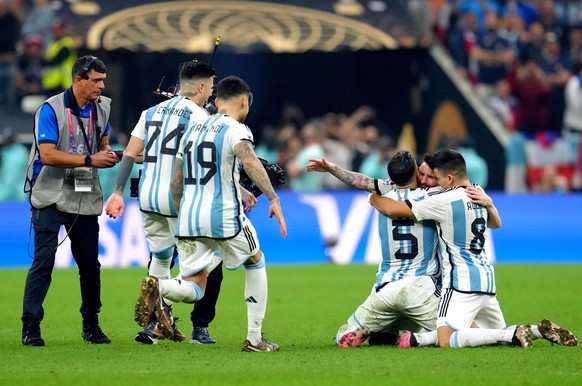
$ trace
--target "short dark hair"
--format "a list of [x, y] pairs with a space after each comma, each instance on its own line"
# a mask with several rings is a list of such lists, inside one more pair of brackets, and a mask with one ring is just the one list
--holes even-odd
[[218, 83], [216, 88], [217, 98], [228, 100], [228, 99], [239, 96], [249, 96], [250, 92], [250, 89], [247, 83], [242, 79], [236, 76], [230, 76], [223, 79]]
[[72, 74], [73, 80], [77, 75], [84, 79], [88, 79], [89, 77], [88, 73], [92, 70], [104, 74], [108, 71], [105, 65], [100, 59], [95, 56], [90, 55], [86, 55], [77, 59], [74, 64], [72, 70]]
[[180, 80], [195, 80], [205, 78], [213, 77], [216, 73], [216, 69], [212, 65], [202, 62], [194, 60], [195, 61], [184, 62], [180, 67], [180, 75], [179, 73]]
[[437, 168], [441, 171], [446, 174], [451, 174], [457, 177], [466, 178], [467, 176], [466, 168], [466, 164], [464, 159], [462, 155], [457, 151], [451, 149], [445, 148], [433, 154], [427, 163], [431, 169]]
[[394, 155], [389, 162], [387, 168], [390, 179], [397, 185], [403, 186], [411, 182], [416, 176], [416, 169], [417, 165], [413, 155], [408, 150], [401, 150]]
[[428, 163], [426, 164], [429, 165], [430, 168], [430, 165], [431, 161], [434, 156], [434, 153], [430, 152], [429, 152], [425, 154], [423, 158], [423, 162]]

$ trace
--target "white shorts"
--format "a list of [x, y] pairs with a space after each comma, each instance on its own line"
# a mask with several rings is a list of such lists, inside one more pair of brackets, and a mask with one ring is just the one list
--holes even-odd
[[145, 234], [151, 253], [164, 250], [176, 244], [175, 234], [176, 232], [177, 218], [164, 216], [159, 214], [148, 212], [142, 212], [144, 220], [144, 226]]
[[348, 320], [348, 324], [351, 330], [364, 325], [373, 332], [391, 332], [398, 335], [399, 330], [408, 330], [413, 332], [434, 331], [436, 327], [436, 314], [439, 300], [435, 293], [436, 289], [432, 278], [428, 276], [420, 276], [416, 277], [409, 277], [393, 282], [388, 283], [377, 292], [373, 291], [363, 304], [359, 306], [355, 312]]
[[507, 327], [498, 301], [495, 295], [475, 293], [462, 293], [451, 289], [447, 289], [442, 292], [438, 313], [437, 327], [447, 326], [455, 330], [470, 328], [474, 321], [479, 328], [500, 329]]
[[[177, 238], [177, 243], [179, 258], [180, 271], [183, 277], [189, 277], [212, 265], [216, 266], [216, 251], [220, 251], [218, 258], [223, 260], [225, 268], [233, 270], [238, 268], [259, 251], [260, 247], [256, 231], [249, 219], [245, 220], [243, 230], [233, 238], [224, 240], [220, 240], [205, 238]], [[215, 261], [213, 265], [213, 257]]]

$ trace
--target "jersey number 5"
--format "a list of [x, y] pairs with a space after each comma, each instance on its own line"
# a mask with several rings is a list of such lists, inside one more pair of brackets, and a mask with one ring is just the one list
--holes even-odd
[[392, 233], [393, 240], [397, 241], [408, 242], [410, 247], [409, 252], [402, 252], [403, 247], [399, 248], [395, 253], [396, 259], [414, 259], [418, 254], [418, 239], [412, 234], [406, 232], [406, 228], [414, 226], [414, 220], [410, 219], [393, 219], [392, 223], [394, 226]]

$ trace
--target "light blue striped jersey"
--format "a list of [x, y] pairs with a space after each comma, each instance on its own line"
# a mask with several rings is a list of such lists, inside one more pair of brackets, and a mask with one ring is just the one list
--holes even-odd
[[[427, 275], [437, 278], [440, 274], [439, 260], [436, 254], [438, 241], [435, 222], [431, 220], [417, 222], [409, 218], [391, 218], [378, 212], [378, 225], [382, 255], [376, 275], [376, 287], [386, 282], [393, 282], [407, 277]], [[428, 193], [424, 189], [394, 189], [383, 196], [399, 201], [420, 197], [424, 197]]]
[[221, 114], [216, 114], [195, 123], [186, 132], [182, 139], [177, 157], [182, 159], [183, 164], [184, 184], [183, 196], [180, 205], [176, 237], [204, 237], [216, 239], [232, 238], [242, 230], [245, 218], [239, 184], [241, 161], [234, 155], [234, 147], [242, 141], [253, 143], [253, 136], [249, 128], [231, 117]]
[[417, 220], [432, 219], [436, 221], [439, 235], [439, 254], [441, 258], [443, 275], [443, 288], [451, 288], [461, 292], [495, 294], [496, 290], [493, 266], [488, 262], [484, 248], [488, 214], [486, 209], [478, 205], [472, 203], [465, 193], [465, 187], [454, 187], [422, 199], [408, 201]]
[[142, 112], [141, 117], [130, 135], [140, 138], [144, 141], [143, 168], [139, 188], [139, 202], [141, 211], [152, 212], [171, 217], [176, 217], [177, 213], [172, 200], [170, 185], [175, 158], [182, 135], [193, 121], [207, 118], [208, 114], [205, 110], [190, 100], [182, 96], [177, 96], [150, 108]]

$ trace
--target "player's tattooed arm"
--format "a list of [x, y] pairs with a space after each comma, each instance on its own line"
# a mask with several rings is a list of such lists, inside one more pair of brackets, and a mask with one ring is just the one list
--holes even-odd
[[305, 167], [308, 172], [316, 171], [319, 172], [329, 172], [345, 184], [356, 188], [360, 190], [364, 190], [370, 192], [376, 192], [375, 180], [361, 173], [347, 170], [333, 163], [324, 158], [320, 159], [310, 159], [310, 163]]
[[270, 201], [278, 197], [275, 192], [267, 174], [262, 164], [256, 155], [250, 142], [246, 141], [240, 141], [234, 148], [234, 153], [242, 162], [245, 171], [249, 177]]
[[365, 190], [369, 192], [375, 192], [374, 179], [371, 178], [364, 174], [344, 169], [336, 165], [330, 172], [333, 175], [341, 181], [360, 190]]
[[184, 179], [183, 172], [183, 164], [182, 159], [176, 157], [172, 175], [172, 179], [170, 185], [171, 192], [174, 205], [177, 213], [180, 207], [180, 204], [183, 193], [184, 184], [183, 179]]

